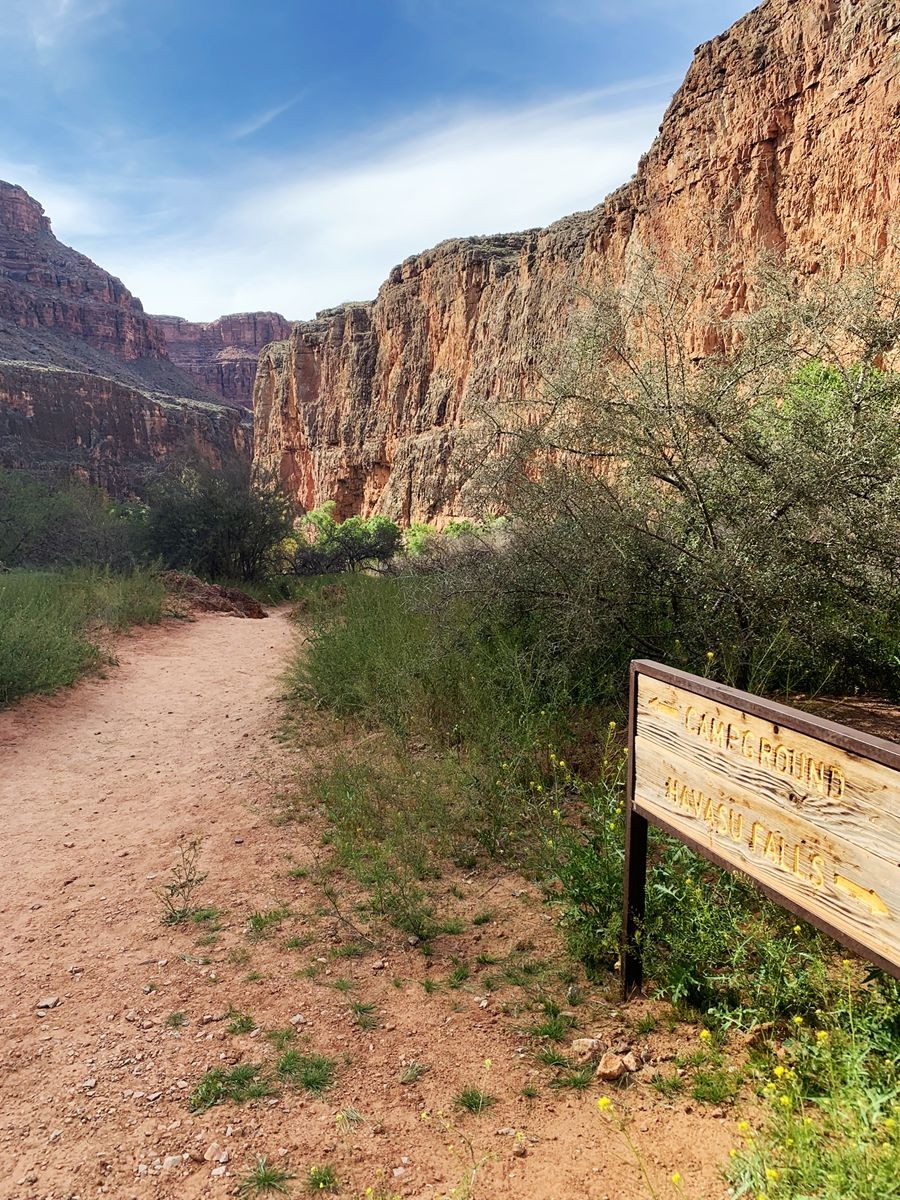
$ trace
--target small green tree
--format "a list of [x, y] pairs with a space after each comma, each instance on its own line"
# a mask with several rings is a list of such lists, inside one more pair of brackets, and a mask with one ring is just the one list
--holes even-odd
[[667, 274], [648, 261], [625, 289], [609, 289], [594, 298], [565, 368], [541, 401], [508, 414], [500, 433], [507, 447], [492, 480], [514, 517], [507, 551], [476, 560], [480, 576], [473, 590], [547, 648], [595, 676], [637, 653], [710, 670], [743, 687], [833, 681], [846, 688], [867, 681], [899, 686], [894, 618], [900, 598], [900, 379], [893, 367], [900, 342], [900, 302], [897, 291], [867, 272], [809, 284], [769, 267], [756, 280], [759, 302], [753, 314], [721, 317], [697, 301], [717, 291], [691, 269]]
[[332, 500], [304, 515], [303, 523], [313, 535], [313, 541], [299, 541], [292, 561], [294, 569], [298, 574], [323, 574], [357, 570], [365, 566], [388, 563], [399, 551], [401, 544], [401, 533], [396, 523], [378, 515], [367, 518], [353, 516], [340, 523], [334, 517], [336, 506]]
[[147, 522], [148, 549], [169, 567], [189, 570], [210, 579], [254, 581], [280, 568], [279, 548], [293, 528], [293, 507], [278, 487], [269, 481], [251, 477], [248, 465], [236, 464], [217, 470], [205, 465], [182, 466], [163, 478], [152, 493]]

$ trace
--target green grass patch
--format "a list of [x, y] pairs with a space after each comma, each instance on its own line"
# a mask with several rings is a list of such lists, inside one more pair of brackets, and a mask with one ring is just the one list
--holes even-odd
[[287, 1186], [295, 1177], [289, 1170], [276, 1166], [265, 1155], [256, 1157], [246, 1175], [239, 1179], [236, 1186], [236, 1196], [247, 1198], [275, 1194], [287, 1195], [289, 1191]]
[[496, 1098], [479, 1087], [470, 1085], [463, 1088], [453, 1099], [456, 1106], [475, 1115], [479, 1115], [496, 1103]]
[[263, 1098], [271, 1094], [271, 1088], [263, 1074], [261, 1064], [244, 1063], [227, 1070], [222, 1067], [213, 1068], [205, 1074], [190, 1094], [188, 1102], [191, 1111], [200, 1112], [229, 1100], [238, 1103]]
[[335, 1061], [322, 1054], [303, 1054], [295, 1050], [287, 1050], [277, 1062], [277, 1074], [286, 1083], [297, 1088], [301, 1088], [314, 1094], [321, 1094], [329, 1088], [335, 1079], [336, 1067]]
[[0, 706], [32, 693], [51, 693], [110, 661], [102, 646], [103, 632], [120, 632], [135, 624], [148, 624], [160, 621], [165, 591], [158, 577], [147, 570], [121, 574], [95, 569], [75, 569], [63, 571], [37, 571], [17, 570], [0, 574]]

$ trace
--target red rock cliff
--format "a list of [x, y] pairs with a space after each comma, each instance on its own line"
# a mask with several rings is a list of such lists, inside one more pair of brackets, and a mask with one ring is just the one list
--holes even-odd
[[21, 188], [0, 182], [0, 463], [53, 474], [61, 472], [83, 476], [119, 495], [137, 491], [173, 456], [195, 455], [217, 465], [234, 456], [249, 457], [250, 433], [246, 412], [222, 404], [219, 397], [168, 359], [164, 334], [122, 283], [82, 255], [58, 242], [40, 205]]
[[0, 317], [20, 328], [49, 328], [76, 337], [94, 348], [125, 360], [165, 357], [165, 338], [124, 285], [84, 256], [57, 241], [40, 204], [19, 187], [0, 181]]
[[141, 493], [171, 459], [197, 458], [216, 467], [233, 458], [247, 456], [248, 428], [237, 410], [221, 405], [148, 394], [109, 378], [52, 367], [4, 364], [0, 372], [0, 460], [5, 466], [30, 469], [52, 477], [75, 476], [102, 487], [117, 497]]
[[764, 248], [800, 256], [810, 270], [828, 252], [844, 263], [875, 253], [900, 264], [888, 230], [900, 204], [900, 11], [896, 0], [770, 0], [699, 50], [636, 177], [596, 209], [525, 234], [447, 242], [396, 267], [372, 304], [346, 306], [295, 326], [289, 338], [261, 353], [255, 392], [254, 460], [261, 468], [278, 471], [306, 506], [334, 497], [342, 514], [381, 512], [403, 521], [439, 519], [466, 509], [459, 490], [468, 466], [456, 452], [479, 404], [536, 387], [543, 352], [563, 338], [578, 287], [627, 273], [630, 256], [642, 249], [710, 254], [697, 239], [697, 225], [709, 219], [730, 245], [737, 265], [723, 284], [737, 306], [745, 302], [746, 280], [741, 270]]
[[230, 403], [251, 408], [259, 352], [266, 344], [289, 337], [291, 323], [277, 313], [259, 312], [227, 315], [208, 323], [190, 322], [179, 317], [157, 316], [151, 318], [163, 335], [168, 356], [171, 361], [197, 378], [211, 391]]

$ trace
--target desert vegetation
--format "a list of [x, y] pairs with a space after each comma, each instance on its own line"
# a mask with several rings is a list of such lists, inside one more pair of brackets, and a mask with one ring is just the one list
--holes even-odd
[[109, 637], [134, 625], [157, 623], [165, 610], [166, 590], [159, 573], [167, 567], [198, 572], [208, 580], [257, 585], [281, 569], [280, 541], [292, 527], [292, 509], [276, 489], [250, 479], [248, 470], [236, 466], [218, 474], [200, 465], [184, 464], [159, 480], [146, 502], [118, 502], [100, 490], [78, 482], [56, 483], [13, 470], [0, 470], [0, 705], [34, 692], [51, 692], [112, 661]]
[[[900, 691], [897, 536], [900, 301], [872, 272], [799, 287], [781, 271], [763, 269], [757, 282], [761, 300], [751, 316], [721, 317], [698, 309], [698, 297], [717, 293], [688, 269], [667, 274], [648, 261], [625, 290], [608, 289], [586, 305], [582, 327], [543, 401], [490, 414], [502, 453], [485, 484], [509, 513], [501, 537], [474, 529], [413, 559], [389, 576], [346, 576], [339, 589], [310, 589], [305, 611], [315, 631], [293, 674], [293, 692], [369, 729], [362, 754], [349, 753], [321, 771], [311, 791], [328, 820], [335, 859], [367, 889], [374, 910], [425, 947], [448, 927], [429, 884], [447, 861], [502, 860], [538, 881], [566, 931], [572, 952], [596, 981], [608, 978], [618, 959], [623, 855], [623, 695], [628, 660], [645, 655], [766, 694], [873, 691], [895, 699]], [[719, 1103], [734, 1097], [735, 1083], [716, 1048], [742, 1030], [754, 1039], [744, 1076], [758, 1092], [760, 1116], [724, 1168], [737, 1196], [879, 1197], [900, 1169], [899, 991], [896, 982], [861, 964], [735, 876], [717, 870], [658, 833], [653, 837], [648, 914], [642, 937], [653, 989], [713, 1038], [687, 1067], [696, 1098]], [[563, 1072], [571, 1067], [554, 1040], [567, 1038], [566, 1020], [550, 1012], [540, 1034]], [[685, 1086], [684, 1074], [659, 1079], [659, 1091]]]

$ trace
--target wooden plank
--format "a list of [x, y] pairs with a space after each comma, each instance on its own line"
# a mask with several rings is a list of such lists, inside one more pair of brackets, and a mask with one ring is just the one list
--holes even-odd
[[637, 693], [635, 713], [633, 806], [636, 812], [670, 831], [726, 867], [740, 870], [758, 882], [766, 892], [890, 970], [900, 969], [900, 771], [868, 754], [894, 762], [894, 748], [822, 721], [822, 737], [814, 736], [815, 721], [806, 714], [795, 713], [772, 704], [773, 720], [765, 719], [766, 702], [651, 663], [646, 666], [666, 676], [662, 679], [642, 672], [636, 663]]
[[715, 703], [680, 688], [639, 675], [637, 719], [639, 735], [657, 741], [661, 748], [676, 748], [710, 770], [763, 795], [820, 825], [838, 832], [900, 865], [900, 772], [887, 767], [723, 703]]

